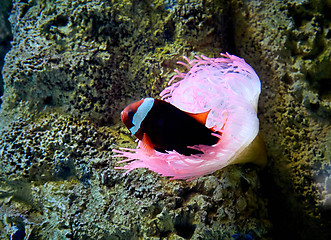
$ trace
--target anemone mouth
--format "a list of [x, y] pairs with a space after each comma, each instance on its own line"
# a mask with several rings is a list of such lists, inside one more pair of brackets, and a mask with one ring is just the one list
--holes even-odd
[[162, 99], [182, 110], [191, 113], [201, 113], [210, 110], [206, 122], [206, 127], [210, 128], [219, 133], [220, 140], [213, 146], [200, 145], [191, 147], [202, 152], [201, 154], [187, 156], [180, 154], [175, 151], [167, 151], [166, 153], [156, 152], [150, 156], [140, 147], [140, 142], [137, 149], [122, 149], [121, 151], [115, 150], [117, 154], [115, 157], [123, 157], [128, 159], [121, 161], [128, 164], [116, 169], [127, 169], [126, 173], [136, 168], [147, 168], [164, 176], [173, 177], [170, 179], [185, 179], [190, 180], [213, 172], [233, 163], [237, 163], [236, 159], [252, 142], [257, 137], [259, 126], [259, 121], [257, 117], [257, 103], [260, 92], [260, 80], [255, 72], [244, 60], [233, 55], [226, 54], [221, 54], [221, 58], [209, 58], [205, 56], [195, 56], [195, 59], [191, 60], [184, 56], [185, 62], [176, 62], [184, 67], [188, 70], [185, 72], [181, 72], [175, 69], [175, 74], [170, 80], [168, 86], [160, 94]]

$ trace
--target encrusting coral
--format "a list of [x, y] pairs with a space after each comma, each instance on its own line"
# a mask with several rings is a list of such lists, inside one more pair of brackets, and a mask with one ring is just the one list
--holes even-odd
[[[161, 98], [185, 112], [194, 113], [209, 112], [205, 125], [219, 133], [214, 135], [220, 138], [217, 144], [210, 146], [204, 145], [188, 146], [204, 153], [186, 156], [174, 151], [160, 152], [156, 151], [152, 154], [146, 152], [139, 141], [137, 149], [121, 148], [125, 151], [113, 150], [118, 154], [113, 157], [126, 157], [127, 159], [119, 162], [130, 162], [125, 166], [116, 168], [129, 170], [126, 173], [136, 168], [147, 168], [164, 176], [170, 176], [174, 179], [186, 179], [191, 180], [215, 171], [231, 164], [238, 163], [253, 162], [265, 166], [266, 156], [263, 141], [258, 137], [259, 123], [257, 116], [257, 106], [261, 83], [255, 71], [241, 58], [228, 54], [221, 54], [221, 58], [210, 58], [202, 56], [190, 61], [187, 57], [183, 57], [188, 63], [178, 62], [189, 70], [186, 74], [175, 70], [177, 74], [170, 79], [169, 86], [161, 92]], [[177, 77], [181, 80], [173, 83]], [[247, 150], [248, 145], [252, 150]]]

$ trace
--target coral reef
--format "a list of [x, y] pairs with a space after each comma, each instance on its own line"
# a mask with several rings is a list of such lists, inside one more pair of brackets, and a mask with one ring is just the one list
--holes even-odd
[[[207, 0], [147, 1], [130, 0], [28, 1], [13, 0], [10, 21], [13, 38], [12, 47], [5, 57], [3, 70], [4, 88], [0, 116], [0, 235], [4, 239], [200, 239], [284, 239], [284, 235], [293, 239], [329, 239], [331, 194], [330, 168], [330, 68], [330, 1], [317, 0], [311, 1], [248, 1], [244, 0], [218, 1]], [[117, 164], [111, 158], [113, 148], [136, 146], [126, 129], [117, 124], [120, 120], [119, 111], [130, 102], [146, 96], [153, 97], [159, 94], [169, 79], [179, 57], [186, 54], [191, 60], [196, 53], [216, 58], [220, 52], [227, 52], [242, 57], [255, 69], [263, 83], [258, 110], [262, 134], [266, 142], [269, 163], [261, 174], [251, 165], [234, 165], [188, 183], [183, 181], [170, 181], [144, 169], [136, 170], [124, 176], [113, 167]]]

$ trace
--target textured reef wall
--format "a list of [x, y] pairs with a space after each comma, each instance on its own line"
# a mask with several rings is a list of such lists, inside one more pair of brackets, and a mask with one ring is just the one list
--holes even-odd
[[[136, 0], [110, 1], [95, 0], [65, 1], [26, 1], [14, 0], [9, 20], [13, 35], [12, 48], [6, 56], [3, 74], [5, 87], [0, 116], [0, 190], [0, 237], [9, 239], [105, 239], [284, 239], [284, 235], [296, 239], [328, 239], [331, 203], [330, 130], [330, 18], [327, 14], [331, 7], [326, 1], [267, 1], [189, 1], [140, 1]], [[144, 169], [136, 170], [124, 177], [112, 168], [118, 164], [111, 158], [111, 150], [120, 146], [135, 146], [133, 140], [119, 122], [119, 113], [126, 104], [141, 97], [158, 95], [171, 75], [176, 62], [183, 54], [192, 57], [196, 52], [215, 58], [222, 50], [244, 58], [258, 73], [262, 81], [262, 93], [259, 106], [261, 132], [266, 141], [269, 163], [265, 170], [259, 172], [257, 167], [236, 165], [190, 182], [170, 181]]]
[[[4, 57], [6, 53], [10, 48], [11, 33], [9, 21], [7, 20], [8, 18], [11, 6], [11, 1], [2, 0], [1, 4], [0, 15], [0, 70], [1, 72], [4, 64]], [[3, 81], [2, 74], [0, 74], [0, 97], [3, 95]], [[1, 106], [2, 101], [0, 98], [0, 106]]]
[[86, 117], [102, 124], [110, 124], [119, 120], [118, 112], [132, 100], [148, 95], [157, 95], [160, 91], [166, 76], [174, 67], [179, 56], [192, 51], [200, 51], [217, 56], [219, 51], [226, 43], [223, 39], [227, 30], [218, 26], [213, 26], [212, 22], [223, 22], [222, 5], [210, 2], [203, 6], [200, 2], [188, 5], [182, 4], [176, 8], [161, 1], [103, 1], [57, 1], [55, 5], [53, 1], [14, 2], [13, 11], [10, 17], [14, 38], [11, 51], [6, 57], [6, 66], [3, 72], [6, 88], [6, 92], [3, 98], [5, 103], [2, 109], [7, 112], [16, 107], [22, 102], [28, 102], [32, 109], [56, 108], [60, 111]]
[[286, 231], [286, 238], [303, 239], [330, 239], [330, 230], [331, 190], [330, 186], [331, 176], [331, 152], [330, 148], [331, 136], [330, 122], [331, 110], [331, 77], [330, 70], [331, 62], [330, 17], [328, 13], [331, 9], [330, 1], [273, 1], [269, 2], [249, 1], [244, 1], [236, 3], [235, 10], [235, 31], [236, 47], [238, 54], [250, 62], [260, 75], [262, 82], [262, 93], [259, 106], [259, 115], [261, 126], [261, 131], [265, 138], [269, 157], [269, 164], [265, 180], [265, 189], [269, 197], [269, 212], [274, 229], [273, 233], [275, 238], [283, 239]]

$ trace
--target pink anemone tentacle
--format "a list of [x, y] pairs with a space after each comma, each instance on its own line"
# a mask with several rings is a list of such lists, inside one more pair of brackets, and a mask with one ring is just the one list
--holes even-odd
[[182, 155], [175, 151], [168, 151], [165, 153], [156, 151], [152, 154], [148, 154], [141, 148], [139, 142], [137, 149], [122, 148], [119, 150], [112, 150], [117, 154], [113, 157], [122, 157], [126, 159], [119, 162], [127, 164], [115, 169], [126, 169], [125, 174], [137, 168], [147, 168], [164, 176], [171, 177], [171, 179], [181, 179], [192, 180], [204, 175], [212, 173], [231, 164], [242, 151], [254, 140], [257, 135], [259, 127], [259, 121], [257, 117], [257, 104], [261, 86], [259, 78], [251, 66], [246, 63], [244, 59], [226, 53], [217, 58], [210, 58], [204, 55], [196, 56], [193, 60], [189, 60], [186, 56], [183, 57], [184, 61], [176, 62], [186, 68], [188, 72], [181, 72], [175, 68], [175, 74], [170, 80], [167, 87], [160, 93], [161, 98], [180, 109], [186, 112], [195, 113], [200, 113], [210, 111], [206, 121], [206, 127], [213, 129], [215, 131], [214, 135], [220, 138], [217, 144], [212, 146], [200, 145], [187, 147], [199, 150], [203, 153], [188, 156]]

